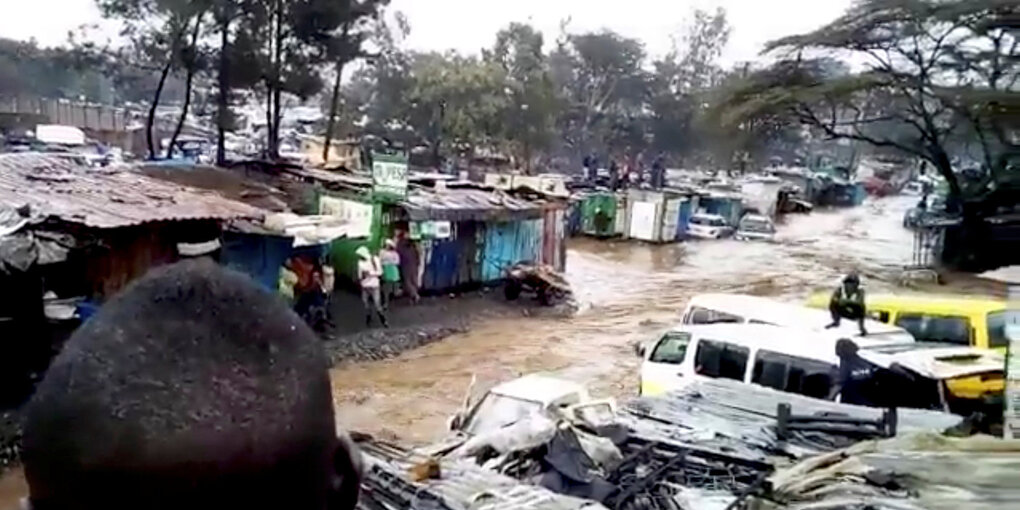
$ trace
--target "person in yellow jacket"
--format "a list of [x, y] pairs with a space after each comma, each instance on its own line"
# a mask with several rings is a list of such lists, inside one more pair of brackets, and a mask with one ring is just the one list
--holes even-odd
[[855, 273], [850, 273], [844, 278], [840, 287], [836, 289], [830, 300], [829, 309], [833, 322], [826, 328], [834, 328], [839, 326], [842, 318], [857, 321], [862, 336], [868, 334], [863, 323], [866, 316], [865, 295], [864, 291], [860, 284], [860, 277]]

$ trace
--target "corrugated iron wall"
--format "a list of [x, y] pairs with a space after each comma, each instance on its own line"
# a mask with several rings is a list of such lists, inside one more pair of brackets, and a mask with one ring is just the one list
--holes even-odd
[[566, 254], [567, 214], [563, 208], [550, 208], [543, 211], [542, 218], [504, 222], [481, 222], [469, 221], [452, 223], [451, 238], [423, 240], [419, 242], [424, 259], [421, 291], [436, 292], [462, 288], [469, 288], [501, 281], [505, 267], [520, 262], [538, 262], [548, 264], [561, 271], [565, 268]]
[[450, 238], [425, 240], [419, 243], [426, 258], [420, 288], [425, 291], [437, 291], [474, 286], [482, 283], [482, 269], [480, 263], [479, 232], [483, 231], [483, 224], [476, 222], [459, 222], [452, 225]]
[[495, 222], [486, 224], [482, 273], [483, 281], [488, 282], [500, 280], [504, 268], [517, 262], [530, 261], [534, 262], [542, 260], [544, 223], [544, 219], [535, 219], [512, 222]]
[[542, 263], [550, 265], [559, 271], [563, 271], [565, 267], [566, 231], [566, 212], [562, 209], [547, 209], [544, 213], [543, 223]]

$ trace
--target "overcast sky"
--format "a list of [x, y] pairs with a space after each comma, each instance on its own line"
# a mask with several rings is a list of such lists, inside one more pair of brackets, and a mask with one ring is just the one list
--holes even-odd
[[[694, 7], [711, 10], [718, 6], [726, 8], [733, 31], [724, 59], [728, 62], [754, 59], [765, 42], [775, 38], [816, 28], [838, 16], [850, 4], [849, 0], [635, 0], [616, 1], [596, 0], [392, 0], [391, 8], [405, 13], [411, 25], [411, 34], [406, 42], [408, 47], [429, 50], [455, 49], [462, 52], [475, 52], [492, 44], [496, 30], [512, 21], [527, 21], [539, 28], [551, 43], [558, 34], [561, 20], [569, 19], [568, 32], [579, 32], [606, 28], [643, 40], [652, 55], [661, 55], [670, 49], [671, 37], [677, 37]], [[33, 37], [43, 45], [63, 44], [69, 31], [84, 23], [102, 23], [94, 0], [0, 0], [0, 36], [26, 40]]]

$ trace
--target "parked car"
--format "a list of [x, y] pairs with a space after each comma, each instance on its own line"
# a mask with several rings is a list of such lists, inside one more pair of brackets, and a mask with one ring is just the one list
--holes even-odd
[[746, 214], [740, 221], [734, 236], [737, 240], [760, 240], [773, 241], [775, 238], [775, 227], [771, 219], [766, 216], [754, 214]]
[[722, 216], [711, 214], [706, 214], [700, 213], [692, 216], [689, 221], [687, 231], [690, 236], [703, 239], [718, 239], [732, 235], [734, 229], [726, 221]]
[[537, 374], [532, 374], [494, 386], [476, 403], [464, 406], [468, 410], [452, 417], [449, 423], [449, 428], [468, 436], [489, 433], [513, 424], [531, 415], [541, 414], [551, 418], [564, 418], [583, 419], [586, 413], [607, 411], [615, 412], [615, 403], [611, 400], [593, 400], [584, 386], [575, 382]]
[[[834, 347], [840, 336], [817, 331], [761, 324], [732, 324], [686, 325], [680, 324], [638, 351], [643, 358], [640, 374], [641, 395], [654, 395], [681, 389], [701, 378], [724, 378], [821, 399], [828, 399], [837, 380], [839, 363]], [[857, 338], [855, 342], [862, 358], [883, 368], [890, 368], [895, 364], [917, 376], [912, 381], [903, 380], [897, 388], [898, 406], [941, 409], [953, 404], [961, 410], [970, 410], [987, 402], [988, 393], [957, 393], [952, 391], [952, 381], [962, 378], [978, 377], [1002, 380], [1005, 365], [1003, 357], [995, 352], [967, 347], [898, 342], [885, 338]], [[944, 383], [951, 391], [939, 389]]]

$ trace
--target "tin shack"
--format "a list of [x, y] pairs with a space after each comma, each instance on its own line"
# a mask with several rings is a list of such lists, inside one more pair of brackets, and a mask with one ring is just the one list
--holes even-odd
[[90, 168], [74, 157], [36, 153], [0, 154], [0, 335], [6, 342], [0, 357], [1, 386], [17, 394], [26, 373], [41, 373], [55, 349], [77, 324], [121, 288], [150, 269], [195, 254], [218, 255], [221, 235], [227, 222], [236, 219], [260, 220], [263, 210], [216, 195], [162, 181], [120, 168]]

